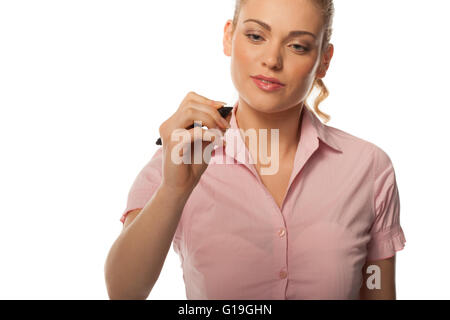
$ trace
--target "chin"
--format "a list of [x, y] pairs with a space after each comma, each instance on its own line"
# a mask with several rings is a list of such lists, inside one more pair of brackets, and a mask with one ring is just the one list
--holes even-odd
[[255, 110], [255, 111], [267, 113], [274, 113], [279, 112], [283, 110], [282, 106], [283, 106], [281, 102], [279, 101], [270, 101], [267, 99], [261, 98], [257, 97], [259, 98], [249, 99], [250, 100], [244, 99], [249, 107]]

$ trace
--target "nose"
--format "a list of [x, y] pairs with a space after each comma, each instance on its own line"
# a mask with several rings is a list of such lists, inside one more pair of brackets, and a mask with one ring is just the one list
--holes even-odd
[[282, 66], [282, 57], [280, 53], [280, 51], [276, 45], [275, 48], [269, 48], [266, 53], [263, 64], [270, 68], [271, 69], [280, 69]]

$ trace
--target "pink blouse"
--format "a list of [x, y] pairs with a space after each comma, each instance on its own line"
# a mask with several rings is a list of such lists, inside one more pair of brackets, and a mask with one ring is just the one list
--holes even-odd
[[[173, 248], [180, 258], [187, 299], [234, 299], [238, 300], [253, 299], [271, 300], [278, 299], [359, 299], [359, 292], [362, 285], [362, 268], [365, 262], [389, 258], [404, 247], [406, 240], [400, 224], [400, 203], [394, 168], [388, 155], [374, 144], [322, 123], [308, 107], [303, 108], [300, 140], [296, 152], [294, 166], [281, 210], [259, 176], [253, 163], [245, 160], [252, 158], [238, 130], [236, 111], [238, 107], [237, 101], [232, 111], [231, 126], [225, 134], [226, 146], [214, 150], [210, 163], [186, 203], [173, 240]], [[120, 220], [124, 222], [127, 213], [134, 209], [143, 208], [161, 182], [162, 170], [162, 147], [160, 147], [136, 178], [129, 192], [127, 205]]]

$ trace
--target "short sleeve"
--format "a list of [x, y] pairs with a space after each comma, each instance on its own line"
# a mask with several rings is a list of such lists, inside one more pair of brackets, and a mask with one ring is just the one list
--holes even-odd
[[138, 174], [133, 183], [129, 191], [126, 208], [122, 213], [121, 222], [124, 223], [127, 214], [134, 209], [142, 209], [151, 198], [159, 186], [162, 180], [162, 146], [155, 153], [151, 159]]
[[373, 200], [374, 210], [374, 220], [370, 230], [371, 239], [368, 244], [368, 248], [367, 261], [372, 261], [386, 259], [394, 256], [396, 252], [403, 249], [406, 241], [400, 222], [400, 198], [394, 169], [390, 157], [380, 148], [375, 145], [374, 160], [373, 158], [374, 178]]

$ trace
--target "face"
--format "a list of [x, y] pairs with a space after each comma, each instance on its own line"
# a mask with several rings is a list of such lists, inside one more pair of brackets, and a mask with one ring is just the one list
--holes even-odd
[[[247, 105], [260, 111], [269, 113], [282, 111], [302, 103], [307, 96], [316, 78], [324, 77], [333, 53], [333, 48], [331, 44], [322, 52], [321, 47], [324, 34], [322, 18], [319, 9], [309, 0], [247, 0], [240, 12], [236, 28], [233, 33], [231, 20], [227, 21], [224, 32], [224, 53], [231, 58], [231, 70], [232, 80], [241, 98]], [[252, 77], [262, 75], [278, 79], [285, 86], [274, 91], [264, 90], [257, 86]], [[290, 31], [306, 31], [306, 32], [289, 36]], [[259, 23], [253, 20], [261, 21], [263, 25]]]

